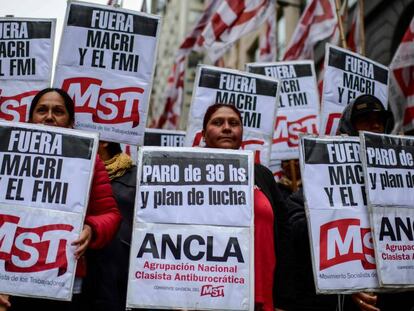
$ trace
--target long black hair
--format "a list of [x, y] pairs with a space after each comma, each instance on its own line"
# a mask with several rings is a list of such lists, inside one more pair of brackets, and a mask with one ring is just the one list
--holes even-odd
[[72, 99], [67, 93], [67, 92], [59, 88], [45, 88], [37, 93], [33, 99], [30, 106], [29, 113], [29, 121], [31, 121], [33, 117], [34, 110], [40, 99], [44, 94], [51, 92], [56, 92], [63, 98], [66, 110], [68, 111], [69, 116], [69, 120], [72, 124], [73, 123], [75, 118], [75, 107], [74, 103]]

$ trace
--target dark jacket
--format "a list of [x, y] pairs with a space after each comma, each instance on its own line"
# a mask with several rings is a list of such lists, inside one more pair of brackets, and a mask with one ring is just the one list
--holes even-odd
[[311, 311], [335, 311], [339, 299], [337, 295], [317, 295], [314, 281], [311, 257], [310, 245], [307, 222], [305, 213], [304, 202], [303, 189], [301, 188], [287, 199], [286, 203], [288, 210], [288, 222], [290, 230], [290, 237], [293, 248], [292, 253], [292, 269], [291, 273], [293, 274], [295, 289], [295, 305], [288, 309], [292, 310]]
[[270, 170], [259, 164], [255, 164], [255, 171], [254, 175], [255, 179], [255, 183], [263, 192], [271, 204], [273, 210], [275, 222], [274, 227], [274, 237], [276, 257], [276, 268], [274, 278], [274, 285], [273, 289], [274, 297], [274, 306], [282, 309], [286, 308], [290, 294], [290, 287], [289, 274], [286, 268], [290, 259], [290, 250], [288, 241], [287, 210], [283, 197], [274, 179], [274, 177]]
[[125, 311], [128, 274], [130, 248], [136, 189], [136, 178], [137, 170], [135, 166], [122, 176], [111, 181], [112, 189], [120, 211], [122, 215], [122, 221], [118, 232], [110, 244], [100, 250], [90, 250], [87, 255], [88, 265], [88, 274], [84, 284], [84, 291], [88, 296], [88, 304], [90, 304], [90, 310], [97, 311]]

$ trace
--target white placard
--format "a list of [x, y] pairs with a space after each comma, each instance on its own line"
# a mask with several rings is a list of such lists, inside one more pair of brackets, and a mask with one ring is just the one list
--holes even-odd
[[52, 69], [52, 61], [56, 19], [13, 18], [8, 18], [0, 18], [0, 120], [15, 121], [23, 122], [27, 121], [30, 104], [32, 99], [38, 91], [49, 86]]
[[413, 241], [414, 201], [413, 189], [414, 185], [414, 138], [393, 135], [377, 134], [366, 132], [360, 133], [362, 148], [362, 154], [368, 199], [369, 209], [373, 226], [373, 233], [380, 284], [385, 287], [414, 287], [414, 274], [409, 272], [414, 269], [414, 245]]
[[253, 279], [251, 272], [251, 237], [249, 228], [241, 228], [218, 226], [205, 226], [154, 224], [139, 224], [134, 230], [134, 241], [132, 245], [127, 306], [137, 306], [149, 308], [183, 308], [194, 310], [249, 310], [249, 303], [250, 289]]
[[290, 61], [288, 62], [260, 63], [251, 63], [246, 65], [247, 70], [250, 72], [264, 75], [278, 79], [281, 85], [274, 131], [271, 155], [271, 160], [286, 160], [299, 158], [299, 133], [318, 134], [319, 120], [319, 97], [313, 61]]
[[73, 1], [68, 4], [57, 64], [54, 85], [63, 88], [73, 99], [75, 103], [75, 127], [86, 130], [98, 131], [102, 140], [119, 142], [142, 146], [155, 63], [160, 23], [159, 17], [124, 9]]
[[17, 206], [0, 204], [0, 236], [1, 240], [0, 247], [0, 292], [20, 296], [44, 297], [50, 299], [71, 300], [73, 283], [76, 269], [76, 262], [74, 254], [75, 247], [70, 244], [78, 238], [82, 228], [83, 219], [80, 215], [43, 209], [33, 209], [21, 206]]
[[74, 248], [71, 244], [80, 235], [88, 203], [90, 186], [94, 169], [98, 140], [97, 134], [81, 132], [69, 129], [22, 123], [0, 122], [0, 204], [1, 208], [0, 223], [0, 273], [1, 277], [0, 292], [15, 295], [39, 297], [63, 300], [71, 300], [72, 290], [76, 266]]
[[139, 222], [162, 223], [176, 223], [235, 226], [249, 226], [252, 220], [252, 195], [251, 191], [254, 182], [251, 152], [246, 151], [226, 150], [202, 148], [181, 148], [141, 147], [139, 153], [138, 163], [142, 163], [138, 170], [138, 188], [136, 202], [136, 216]]
[[373, 289], [379, 286], [378, 282], [368, 213], [366, 205], [363, 170], [360, 160], [360, 145], [358, 137], [332, 137], [320, 138], [303, 136], [301, 140], [300, 158], [306, 210], [311, 245], [313, 269], [317, 293], [343, 293], [356, 292], [366, 289]]
[[345, 107], [349, 104], [351, 100], [362, 94], [369, 94], [378, 98], [386, 109], [388, 105], [388, 68], [383, 65], [368, 58], [330, 44], [326, 44], [325, 53], [325, 61], [324, 66], [325, 70], [323, 88], [321, 111], [321, 125], [320, 132], [329, 135], [335, 135], [338, 126], [339, 120]]
[[251, 150], [256, 151], [256, 161], [266, 166], [270, 164], [270, 151], [273, 134], [274, 122], [277, 109], [277, 102], [280, 84], [277, 80], [260, 75], [224, 68], [203, 65], [198, 67], [188, 121], [187, 132], [185, 146], [200, 146], [202, 143], [202, 137], [201, 133], [204, 115], [208, 107], [216, 103], [231, 104], [235, 105], [241, 113], [243, 124], [243, 136], [242, 149]]
[[253, 186], [253, 152], [202, 148], [145, 147], [139, 149], [137, 182], [138, 188], [136, 200], [128, 285], [127, 303], [129, 307], [202, 309], [213, 310], [254, 310], [254, 283]]
[[18, 123], [0, 122], [0, 190], [0, 203], [9, 204], [14, 204], [66, 211], [80, 214], [84, 214], [88, 202], [89, 188], [93, 173], [98, 139], [97, 134], [41, 125]]

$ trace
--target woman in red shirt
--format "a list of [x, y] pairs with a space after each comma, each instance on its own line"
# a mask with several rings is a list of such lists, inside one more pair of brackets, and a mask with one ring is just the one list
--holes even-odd
[[[255, 283], [255, 310], [274, 311], [274, 294], [275, 284], [279, 278], [276, 273], [276, 255], [280, 247], [278, 240], [282, 232], [278, 222], [279, 214], [274, 211], [284, 210], [284, 203], [282, 197], [271, 172], [265, 167], [259, 164], [255, 164], [254, 209], [254, 233]], [[214, 104], [208, 108], [204, 116], [202, 136], [207, 148], [238, 149], [241, 147], [243, 132], [243, 128], [241, 114], [233, 105], [221, 104]], [[286, 219], [284, 215], [280, 220]]]
[[[86, 273], [86, 263], [83, 255], [88, 248], [101, 248], [110, 242], [118, 229], [121, 218], [121, 216], [112, 193], [110, 182], [102, 160], [97, 156], [95, 164], [94, 172], [88, 206], [85, 218], [83, 229], [78, 239], [71, 243], [76, 247], [74, 256], [78, 259], [72, 301], [68, 302], [35, 298], [15, 297], [11, 297], [11, 311], [30, 310], [34, 310], [39, 309], [43, 311], [50, 310], [56, 310], [63, 311], [80, 309], [82, 280]], [[74, 120], [74, 111], [75, 107], [73, 101], [65, 91], [55, 88], [48, 88], [41, 91], [33, 98], [29, 113], [29, 123], [40, 124], [68, 128], [73, 128]], [[7, 307], [10, 307], [10, 303], [3, 296], [0, 303]]]

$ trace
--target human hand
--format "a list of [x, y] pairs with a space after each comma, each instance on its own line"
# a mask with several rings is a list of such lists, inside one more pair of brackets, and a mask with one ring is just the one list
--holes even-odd
[[352, 294], [351, 297], [355, 304], [357, 305], [360, 310], [365, 311], [380, 311], [380, 309], [376, 307], [375, 307], [377, 300], [377, 295], [373, 293], [368, 293], [360, 292], [358, 293]]
[[0, 311], [7, 310], [11, 305], [9, 301], [9, 295], [4, 294], [0, 294]]
[[92, 229], [89, 225], [85, 224], [84, 223], [83, 229], [78, 239], [72, 242], [71, 245], [76, 246], [77, 246], [74, 253], [76, 259], [79, 259], [85, 253], [92, 238]]

